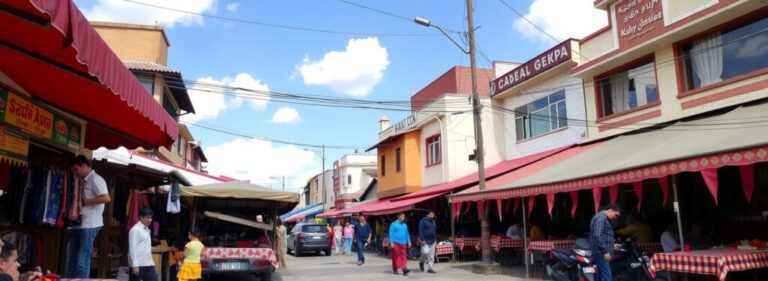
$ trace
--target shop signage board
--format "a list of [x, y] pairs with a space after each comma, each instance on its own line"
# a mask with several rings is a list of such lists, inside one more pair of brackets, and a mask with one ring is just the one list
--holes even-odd
[[0, 125], [0, 160], [6, 161], [26, 163], [27, 161], [29, 146], [29, 138], [24, 134], [18, 131]]
[[648, 40], [658, 35], [664, 28], [662, 6], [660, 0], [624, 0], [614, 5], [616, 29], [621, 47], [628, 47]]
[[491, 96], [501, 93], [550, 69], [572, 59], [571, 48], [572, 40], [567, 40], [539, 55], [533, 59], [517, 67], [492, 81], [490, 87], [490, 92]]
[[82, 141], [81, 138], [82, 126], [48, 110], [37, 105], [23, 97], [5, 89], [0, 89], [0, 120], [8, 124], [18, 128], [31, 135], [37, 136], [51, 141], [57, 144], [68, 147], [72, 149], [80, 149]]

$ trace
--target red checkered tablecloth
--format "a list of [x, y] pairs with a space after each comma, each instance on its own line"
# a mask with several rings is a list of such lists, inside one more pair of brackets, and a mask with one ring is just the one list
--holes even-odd
[[576, 242], [573, 240], [543, 240], [541, 241], [533, 241], [529, 242], [528, 247], [528, 251], [540, 251], [547, 252], [556, 249], [572, 248]]
[[662, 270], [666, 270], [676, 272], [690, 273], [717, 276], [719, 280], [724, 281], [728, 272], [733, 271], [741, 271], [768, 267], [768, 251], [764, 250], [748, 250], [726, 249], [713, 249], [709, 250], [686, 252], [679, 252], [659, 253], [655, 254], [651, 260], [651, 266], [650, 270], [654, 272]]
[[442, 245], [437, 245], [435, 251], [437, 256], [446, 255], [452, 255], [453, 253], [453, 245], [451, 244], [444, 244]]
[[494, 250], [498, 252], [499, 252], [503, 249], [521, 249], [525, 246], [522, 239], [512, 239], [504, 237], [504, 238], [491, 239], [491, 245]]
[[479, 243], [480, 239], [480, 237], [463, 237], [461, 238], [456, 238], [454, 242], [457, 247], [461, 250], [468, 246], [470, 247], [474, 246]]
[[60, 281], [120, 281], [117, 279], [60, 279]]
[[657, 242], [648, 242], [646, 243], [637, 243], [637, 245], [642, 251], [650, 256], [651, 255], [656, 253], [663, 252], [663, 249], [661, 243]]
[[207, 246], [201, 256], [202, 259], [211, 259], [234, 258], [252, 258], [270, 261], [274, 267], [277, 267], [278, 262], [275, 254], [272, 249], [266, 248], [209, 248]]

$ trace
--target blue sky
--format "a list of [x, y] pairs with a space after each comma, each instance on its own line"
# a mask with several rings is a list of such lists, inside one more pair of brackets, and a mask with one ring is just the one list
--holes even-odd
[[[416, 25], [412, 21], [379, 13], [335, 0], [297, 1], [193, 0], [75, 0], [78, 6], [90, 20], [163, 25], [171, 43], [168, 65], [181, 70], [184, 79], [286, 93], [318, 95], [329, 97], [408, 101], [411, 95], [455, 65], [469, 65], [469, 58], [436, 30]], [[190, 91], [198, 115], [185, 120], [256, 136], [307, 144], [368, 148], [378, 140], [378, 119], [384, 114], [395, 122], [406, 116], [407, 112], [309, 106], [272, 101], [244, 100], [196, 90]], [[579, 38], [605, 25], [605, 13], [594, 9], [591, 0], [475, 0], [475, 18], [477, 46], [490, 60], [523, 62], [557, 43], [524, 21], [503, 3], [510, 5], [548, 33], [560, 39], [571, 37]], [[212, 174], [222, 174], [278, 188], [280, 184], [269, 177], [286, 177], [286, 189], [297, 190], [311, 176], [320, 172], [320, 158], [301, 147], [239, 137], [190, 125], [195, 138], [202, 141]], [[380, 1], [348, 0], [356, 3], [407, 18], [422, 17], [448, 30], [466, 30], [464, 1], [411, 1], [402, 0]], [[208, 15], [287, 26], [374, 35], [355, 35], [293, 30], [199, 16], [137, 4], [132, 1]], [[346, 153], [351, 153], [354, 149], [326, 149], [326, 167]], [[490, 68], [490, 62], [478, 54], [478, 66]], [[421, 36], [387, 36], [392, 34], [416, 34]]]

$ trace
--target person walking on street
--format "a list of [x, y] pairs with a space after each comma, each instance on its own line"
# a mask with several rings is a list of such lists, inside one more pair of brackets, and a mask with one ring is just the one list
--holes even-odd
[[153, 215], [153, 209], [145, 207], [139, 211], [139, 221], [130, 229], [128, 237], [129, 241], [129, 246], [128, 250], [129, 254], [128, 263], [131, 270], [129, 277], [129, 281], [157, 281], [157, 276], [155, 270], [155, 265], [152, 256], [152, 242], [151, 233], [148, 227], [152, 223]]
[[185, 246], [183, 254], [184, 257], [178, 273], [177, 274], [177, 280], [181, 281], [194, 280], [198, 280], [202, 278], [201, 256], [204, 249], [204, 245], [200, 240], [201, 234], [195, 229], [189, 231], [188, 236], [190, 240]]
[[364, 255], [365, 245], [370, 244], [372, 235], [372, 230], [371, 226], [367, 222], [365, 217], [360, 216], [360, 222], [355, 230], [355, 235], [357, 250], [357, 254], [358, 260], [357, 265], [359, 266], [365, 263], [365, 259]]
[[410, 271], [407, 268], [407, 251], [411, 246], [411, 241], [407, 225], [405, 222], [405, 213], [399, 213], [396, 221], [391, 224], [389, 230], [389, 238], [391, 246], [392, 266], [394, 275], [399, 274], [397, 270], [402, 269], [403, 276], [407, 276]]
[[342, 221], [340, 220], [339, 219], [333, 229], [334, 236], [333, 237], [335, 245], [336, 250], [336, 254], [339, 255], [343, 253], [343, 240], [342, 236], [343, 232]]
[[424, 272], [424, 265], [427, 264], [428, 272], [433, 274], [437, 272], [433, 270], [436, 245], [436, 234], [435, 211], [429, 210], [426, 217], [422, 218], [419, 224], [419, 235], [421, 242], [421, 255], [419, 264], [421, 272]]
[[618, 220], [621, 211], [619, 206], [615, 204], [610, 204], [601, 211], [592, 217], [590, 227], [591, 239], [593, 246], [592, 252], [598, 271], [596, 277], [596, 281], [612, 281], [611, 270], [609, 263], [612, 257], [612, 253], [619, 246], [614, 243], [614, 232], [611, 224], [608, 220]]
[[103, 225], [103, 213], [105, 204], [111, 201], [107, 186], [106, 181], [91, 168], [91, 163], [89, 159], [83, 155], [78, 155], [72, 162], [71, 166], [74, 174], [82, 180], [82, 202], [79, 202], [83, 208], [80, 210], [81, 220], [80, 225], [72, 228], [71, 235], [68, 244], [66, 276], [73, 279], [85, 279], [89, 278], [91, 266], [91, 258], [93, 247], [93, 243], [98, 233]]
[[284, 225], [282, 220], [278, 218], [276, 222], [277, 226], [277, 257], [279, 261], [279, 265], [283, 270], [287, 269], [286, 252], [286, 244], [285, 240], [287, 231]]
[[349, 221], [347, 221], [345, 226], [343, 230], [343, 236], [345, 251], [345, 256], [349, 256], [351, 252], [352, 239], [353, 241], [355, 229], [352, 227]]

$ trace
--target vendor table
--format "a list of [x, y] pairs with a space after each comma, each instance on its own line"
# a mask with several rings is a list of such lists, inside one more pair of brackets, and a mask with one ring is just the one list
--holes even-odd
[[233, 258], [253, 258], [265, 260], [270, 261], [274, 267], [277, 267], [278, 263], [276, 256], [273, 250], [268, 248], [210, 248], [206, 247], [201, 257], [203, 259], [210, 259]]
[[538, 251], [547, 252], [551, 251], [555, 249], [559, 249], [572, 248], [576, 242], [573, 240], [542, 240], [540, 241], [532, 241], [528, 243], [528, 252], [534, 251]]

